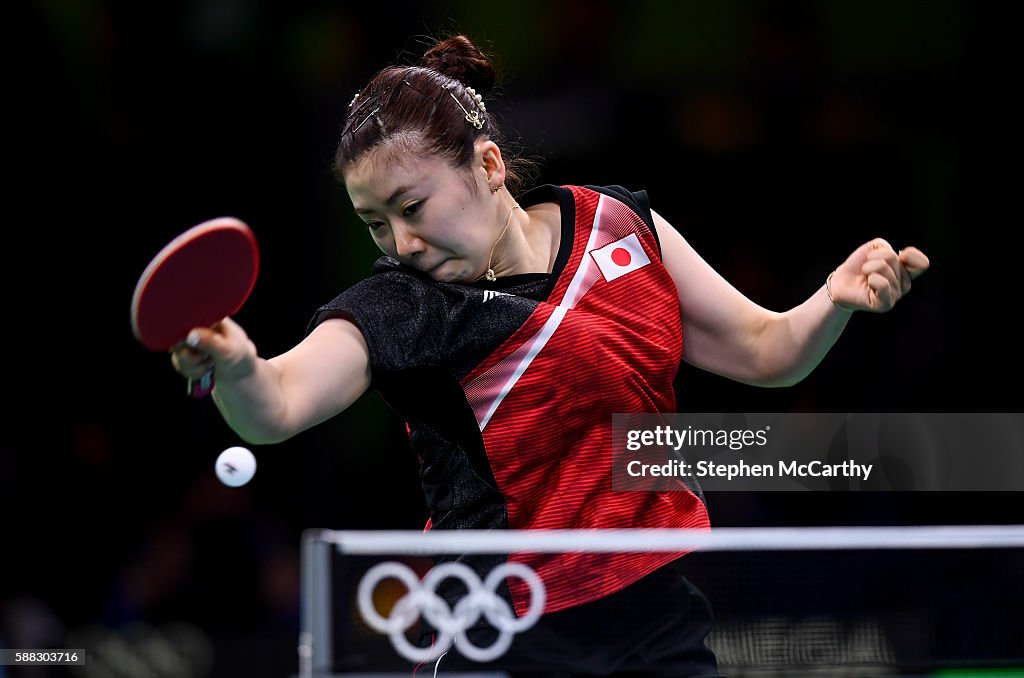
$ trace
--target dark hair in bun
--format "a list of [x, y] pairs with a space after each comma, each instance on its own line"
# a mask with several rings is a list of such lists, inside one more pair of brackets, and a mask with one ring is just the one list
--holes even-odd
[[426, 51], [421, 60], [423, 66], [437, 71], [472, 88], [481, 95], [486, 95], [493, 87], [495, 80], [495, 70], [489, 58], [473, 43], [465, 35], [455, 35], [442, 40]]
[[506, 168], [506, 186], [514, 195], [521, 189], [524, 176], [531, 173], [531, 163], [516, 157], [503, 146], [503, 137], [483, 98], [494, 86], [496, 75], [491, 61], [466, 35], [454, 35], [435, 42], [423, 55], [419, 66], [391, 66], [379, 71], [354, 98], [348, 108], [334, 162], [335, 173], [343, 182], [345, 169], [368, 152], [387, 143], [394, 143], [399, 152], [446, 158], [455, 168], [468, 168], [474, 159], [476, 139], [488, 138], [501, 146]]

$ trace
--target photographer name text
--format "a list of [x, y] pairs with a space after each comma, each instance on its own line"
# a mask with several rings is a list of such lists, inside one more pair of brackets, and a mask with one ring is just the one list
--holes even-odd
[[743, 461], [727, 464], [704, 460], [691, 463], [680, 460], [671, 460], [654, 465], [633, 459], [626, 464], [626, 471], [630, 477], [659, 477], [698, 478], [719, 477], [727, 479], [753, 477], [840, 477], [869, 479], [874, 464], [861, 464], [848, 460], [838, 464], [830, 464], [817, 460], [804, 463], [793, 461], [779, 461], [775, 464], [753, 464]]

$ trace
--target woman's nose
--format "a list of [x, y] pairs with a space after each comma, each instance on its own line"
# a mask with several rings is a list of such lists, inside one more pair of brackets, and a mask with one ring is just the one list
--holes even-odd
[[411, 257], [425, 250], [425, 242], [407, 227], [403, 225], [393, 225], [393, 230], [395, 241], [396, 252], [399, 257]]

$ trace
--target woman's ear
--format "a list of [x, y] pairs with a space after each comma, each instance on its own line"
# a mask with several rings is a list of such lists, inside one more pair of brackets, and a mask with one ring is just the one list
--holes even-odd
[[479, 140], [476, 144], [476, 152], [479, 162], [478, 166], [483, 172], [487, 184], [492, 190], [504, 183], [506, 175], [506, 168], [499, 147], [491, 140]]

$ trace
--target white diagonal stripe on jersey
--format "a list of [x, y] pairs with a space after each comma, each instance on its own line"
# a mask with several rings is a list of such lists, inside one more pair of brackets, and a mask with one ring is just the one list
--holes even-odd
[[569, 309], [558, 305], [554, 310], [552, 314], [541, 328], [526, 344], [527, 349], [525, 353], [520, 359], [513, 374], [508, 378], [482, 418], [478, 419], [480, 429], [482, 432], [500, 404], [526, 370], [536, 356], [543, 348], [554, 333]]
[[[632, 266], [620, 267], [627, 269], [610, 280], [647, 265], [651, 262], [638, 238], [634, 233], [595, 250], [598, 242], [609, 235], [602, 230], [601, 220], [608, 197], [601, 195], [596, 206], [588, 241], [579, 264], [562, 298], [542, 327], [518, 349], [475, 379], [466, 389], [467, 395], [477, 417], [480, 430], [484, 429], [502, 402], [555, 332], [568, 311], [574, 308], [600, 278], [609, 279], [594, 253], [607, 249], [609, 262], [614, 246], [624, 246], [630, 253]], [[500, 368], [514, 362], [515, 367], [511, 374]], [[503, 384], [489, 383], [501, 378], [502, 374], [508, 374]], [[591, 273], [596, 265], [601, 274]]]
[[600, 233], [599, 224], [605, 201], [605, 195], [600, 195], [588, 239], [580, 265], [577, 269], [559, 305], [572, 309], [588, 290], [582, 288], [584, 279], [592, 264], [591, 258], [586, 253], [591, 251], [595, 246]]
[[[584, 254], [578, 267], [561, 301], [541, 328], [518, 350], [514, 352], [475, 380], [473, 386], [477, 385], [481, 380], [487, 380], [489, 375], [501, 373], [496, 371], [503, 362], [517, 360], [515, 369], [488, 405], [486, 401], [477, 403], [470, 402], [476, 414], [480, 430], [483, 431], [492, 416], [506, 396], [553, 334], [569, 309], [573, 308], [587, 290], [583, 288], [583, 282], [589, 269], [593, 264], [592, 259]], [[597, 204], [585, 252], [590, 251], [595, 246], [599, 233], [598, 225], [605, 198], [602, 194]], [[487, 406], [486, 412], [480, 413], [481, 405]], [[493, 389], [484, 389], [484, 393], [493, 393]], [[526, 352], [521, 349], [528, 346]]]

